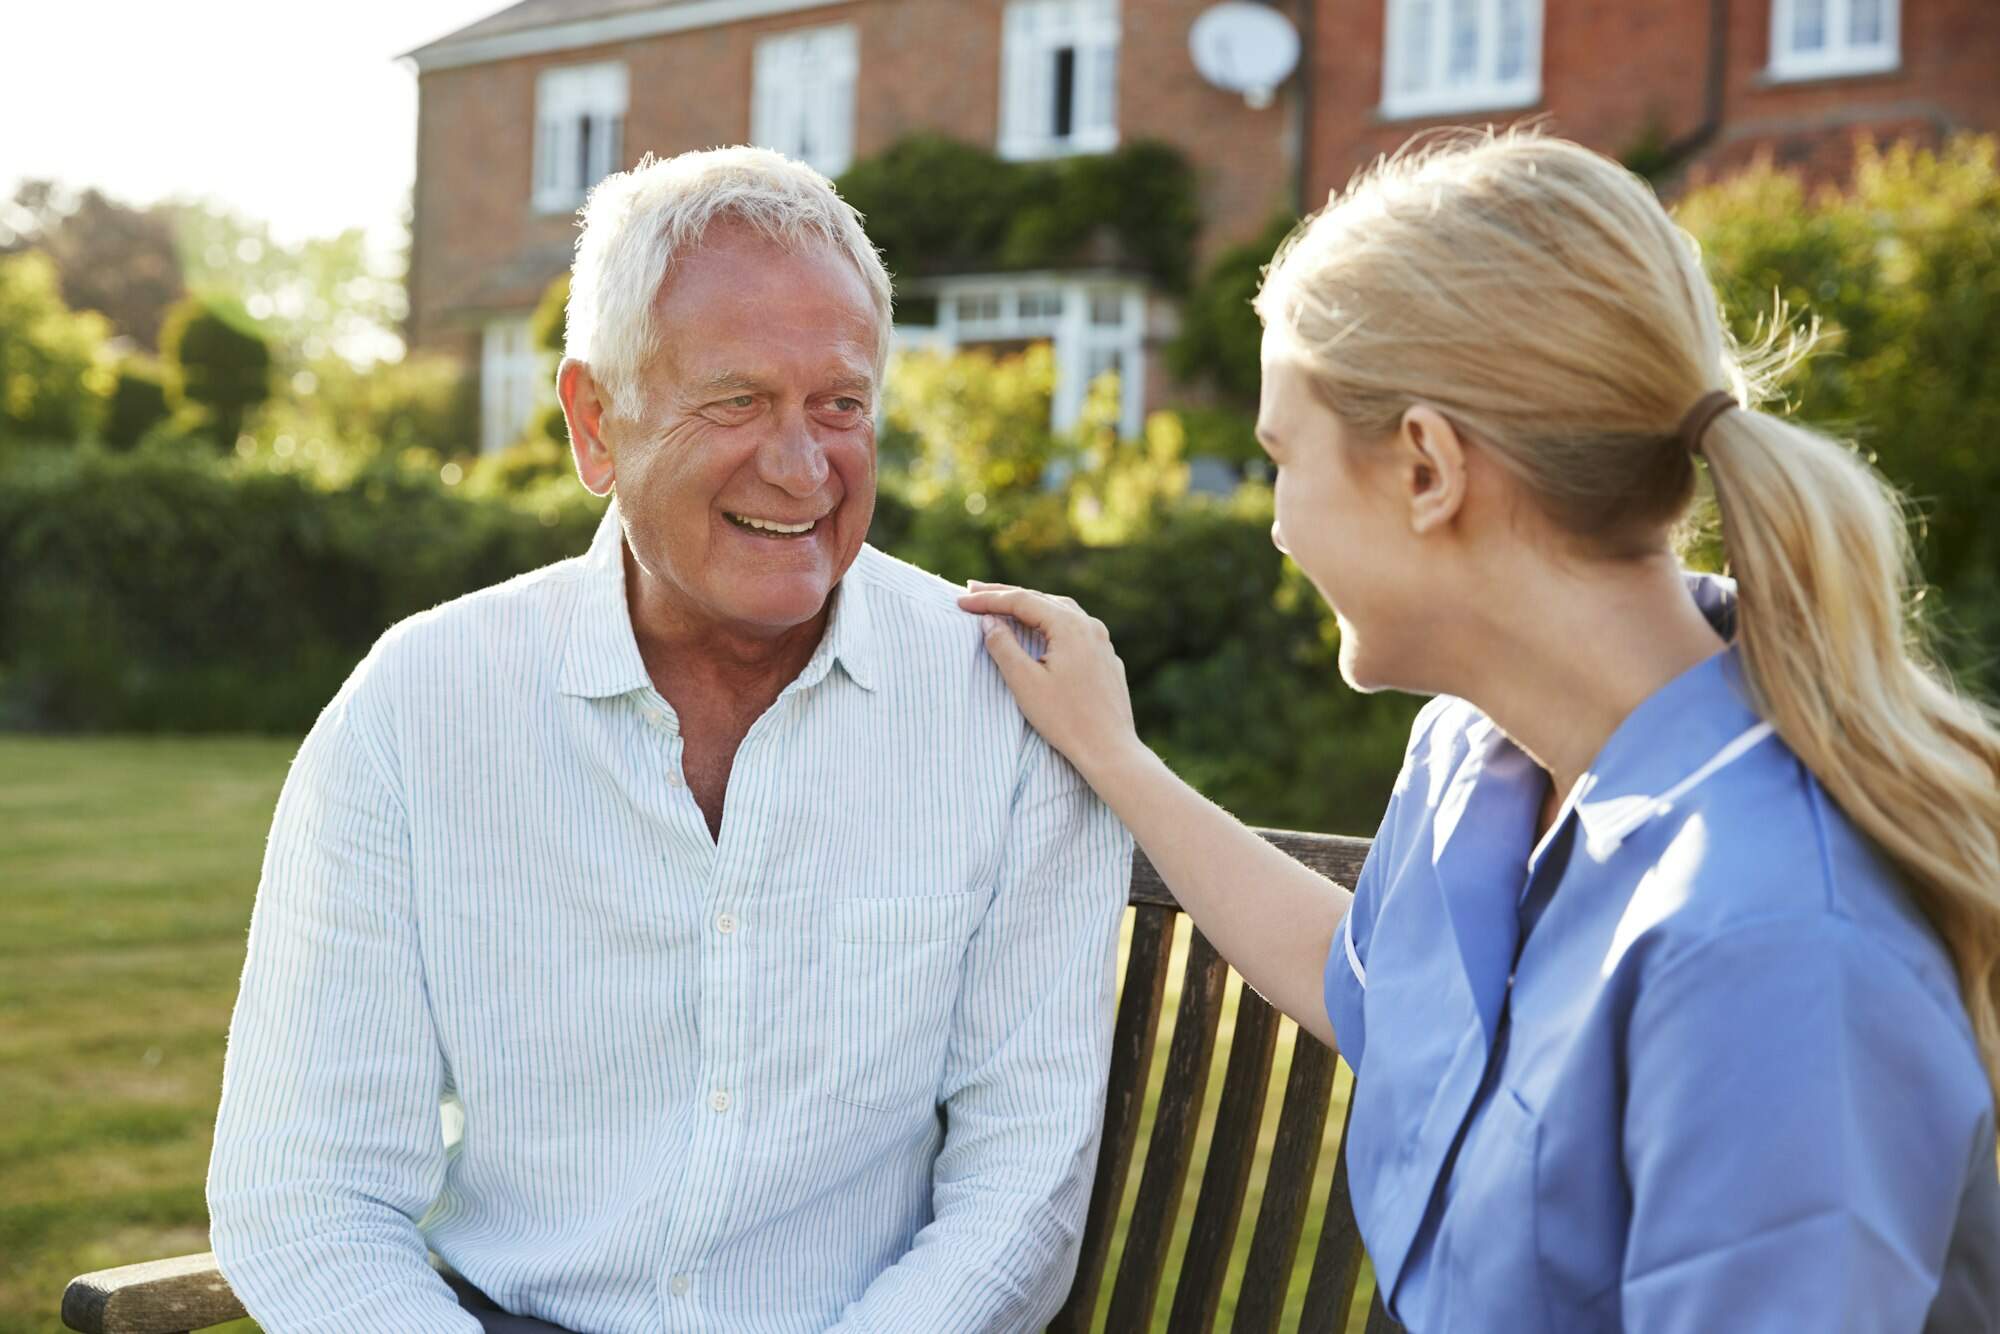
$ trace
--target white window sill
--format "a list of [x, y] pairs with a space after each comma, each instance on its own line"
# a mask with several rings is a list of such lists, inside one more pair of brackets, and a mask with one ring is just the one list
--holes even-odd
[[1453, 89], [1447, 94], [1409, 98], [1385, 98], [1374, 113], [1378, 122], [1418, 119], [1477, 112], [1518, 110], [1534, 106], [1541, 101], [1542, 89], [1536, 84], [1510, 88], [1489, 88]]
[[1900, 73], [1900, 54], [1891, 52], [1835, 60], [1774, 63], [1756, 76], [1755, 82], [1758, 87], [1765, 87]]
[[1118, 146], [1118, 136], [1115, 130], [1079, 134], [1066, 139], [1003, 140], [998, 147], [999, 157], [1013, 161], [1042, 160], [1110, 152]]

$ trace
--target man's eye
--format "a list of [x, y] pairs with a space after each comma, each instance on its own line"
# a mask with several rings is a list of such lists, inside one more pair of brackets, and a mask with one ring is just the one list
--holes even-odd
[[858, 411], [864, 408], [865, 404], [857, 398], [849, 396], [844, 396], [835, 400], [835, 406], [837, 410], [844, 412]]
[[755, 399], [753, 395], [744, 394], [730, 398], [727, 402], [728, 406], [740, 409], [747, 409], [755, 405]]

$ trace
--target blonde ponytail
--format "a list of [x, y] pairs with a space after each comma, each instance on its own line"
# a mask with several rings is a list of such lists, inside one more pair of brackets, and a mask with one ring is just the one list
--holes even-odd
[[1909, 604], [1914, 570], [1900, 498], [1848, 448], [1784, 419], [1752, 411], [1731, 411], [1716, 419], [1703, 442], [1722, 519], [1723, 545], [1739, 588], [1738, 639], [1747, 676], [1763, 714], [1854, 823], [1902, 869], [1910, 892], [1954, 954], [1962, 996], [1992, 1080], [2000, 1066], [2000, 736], [1989, 711], [1956, 693], [1925, 652]]
[[1990, 1080], [2000, 1093], [2000, 731], [1989, 711], [1958, 694], [1925, 655], [1908, 610], [1914, 574], [1900, 500], [1850, 449], [1788, 420], [1754, 410], [1815, 339], [1776, 319], [1762, 348], [1737, 347], [1694, 246], [1642, 180], [1584, 147], [1528, 131], [1444, 136], [1373, 166], [1281, 246], [1254, 304], [1311, 372], [1316, 388], [1356, 439], [1386, 438], [1416, 402], [1430, 404], [1487, 447], [1555, 523], [1604, 559], [1654, 553], [1686, 525], [1699, 475], [1679, 428], [1690, 407], [1721, 386], [1747, 407], [1714, 417], [1702, 442], [1722, 518], [1724, 550], [1740, 587], [1739, 644], [1759, 708], [1857, 826], [1889, 856], [1950, 951]]

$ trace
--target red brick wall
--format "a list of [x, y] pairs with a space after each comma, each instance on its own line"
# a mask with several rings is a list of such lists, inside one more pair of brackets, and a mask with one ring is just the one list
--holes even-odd
[[[434, 71], [421, 75], [419, 149], [409, 331], [413, 345], [470, 353], [472, 332], [487, 317], [525, 311], [569, 262], [575, 219], [535, 213], [530, 188], [535, 81], [541, 69], [618, 58], [630, 68], [630, 100], [624, 135], [626, 166], [648, 150], [661, 155], [744, 140], [749, 132], [752, 59], [756, 39], [772, 31], [845, 22], [856, 25], [860, 62], [856, 101], [855, 156], [871, 156], [913, 131], [927, 128], [990, 147], [998, 141], [1003, 0], [858, 0], [849, 4], [581, 50]], [[1288, 93], [1262, 111], [1202, 83], [1188, 56], [1187, 29], [1208, 0], [1124, 0], [1119, 80], [1120, 139], [1160, 138], [1180, 146], [1196, 167], [1205, 219], [1201, 255], [1255, 233], [1273, 211], [1293, 204], [1290, 137], [1298, 106]]]
[[[1539, 115], [1550, 130], [1621, 156], [1655, 125], [1672, 140], [1702, 124], [1709, 57], [1709, 0], [1545, 0], [1541, 102], [1533, 107], [1389, 121], [1379, 116], [1385, 0], [1317, 0], [1310, 194], [1316, 205], [1360, 167], [1428, 126], [1509, 122]], [[1698, 171], [1725, 170], [1763, 151], [1823, 175], [1837, 175], [1850, 159], [1852, 135], [1871, 132], [1886, 138], [1914, 132], [1932, 138], [1952, 128], [2000, 129], [2000, 5], [1993, 0], [1901, 0], [1901, 66], [1888, 74], [1781, 83], [1768, 79], [1772, 0], [1729, 0], [1722, 127], [1694, 165]]]

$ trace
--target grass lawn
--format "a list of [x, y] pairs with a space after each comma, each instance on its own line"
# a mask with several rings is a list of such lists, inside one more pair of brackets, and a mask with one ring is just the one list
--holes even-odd
[[[0, 1108], [0, 1334], [57, 1332], [59, 1295], [70, 1276], [97, 1268], [207, 1249], [203, 1190], [225, 1040], [266, 828], [295, 741], [253, 739], [68, 739], [0, 737]], [[1273, 1135], [1294, 1031], [1284, 1025], [1264, 1125], [1264, 1153]], [[1289, 1296], [1287, 1329], [1296, 1321], [1320, 1211], [1313, 1209]], [[1197, 1144], [1168, 1272], [1184, 1247], [1205, 1154]], [[1179, 986], [1172, 979], [1145, 1120], [1157, 1096]], [[1234, 980], [1204, 1117], [1214, 1118], [1233, 1007]], [[1334, 1107], [1314, 1196], [1323, 1201], [1330, 1177], [1341, 1105]], [[1237, 1240], [1236, 1270], [1247, 1247], [1262, 1180], [1260, 1163]], [[1235, 1298], [1233, 1275], [1215, 1328], [1227, 1330]], [[1126, 1188], [1128, 1210], [1144, 1164], [1135, 1163]], [[1154, 1326], [1164, 1330], [1168, 1304], [1162, 1300]]]

